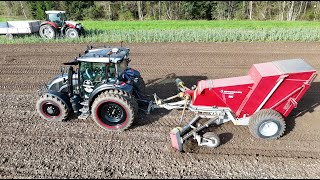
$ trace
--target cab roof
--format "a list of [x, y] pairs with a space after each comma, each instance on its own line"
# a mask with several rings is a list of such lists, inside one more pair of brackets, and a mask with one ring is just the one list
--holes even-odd
[[65, 13], [65, 11], [51, 10], [47, 11], [44, 12], [47, 14], [52, 14]]
[[[104, 47], [106, 48], [98, 48], [87, 50], [85, 54], [84, 55], [77, 58], [77, 61], [84, 62], [92, 62], [111, 63], [121, 63], [124, 59], [128, 58], [130, 49], [128, 48], [118, 47], [114, 48], [108, 47]], [[110, 53], [110, 55], [107, 54]]]

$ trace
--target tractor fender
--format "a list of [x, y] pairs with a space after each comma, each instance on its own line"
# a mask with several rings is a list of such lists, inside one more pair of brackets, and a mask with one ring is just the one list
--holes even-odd
[[133, 90], [133, 87], [131, 85], [123, 83], [124, 84], [119, 85], [111, 84], [104, 84], [98, 85], [90, 95], [89, 98], [89, 106], [90, 108], [92, 104], [96, 97], [101, 93], [107, 90], [113, 89], [117, 89], [120, 90], [125, 91], [131, 94]]
[[43, 21], [45, 22], [42, 22], [40, 26], [44, 25], [49, 24], [52, 26], [57, 29], [59, 27], [53, 22], [47, 21]]
[[140, 72], [132, 68], [127, 68], [127, 69], [123, 71], [123, 72], [120, 76], [120, 80], [128, 80], [126, 81], [130, 80], [133, 80], [135, 78], [141, 77]]
[[69, 112], [70, 112], [74, 109], [72, 109], [72, 105], [69, 98], [67, 94], [61, 93], [56, 91], [48, 90], [46, 93], [56, 97], [56, 98], [61, 100], [64, 104], [66, 104], [67, 107]]

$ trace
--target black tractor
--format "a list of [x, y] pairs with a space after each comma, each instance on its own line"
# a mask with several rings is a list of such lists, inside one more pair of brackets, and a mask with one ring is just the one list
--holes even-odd
[[64, 68], [61, 68], [61, 74], [51, 80], [48, 84], [43, 86], [38, 92], [40, 97], [36, 105], [36, 109], [42, 118], [49, 121], [65, 121], [71, 114], [75, 114], [80, 119], [87, 119], [91, 113], [93, 120], [101, 127], [107, 130], [125, 130], [132, 124], [133, 120], [137, 115], [139, 109], [149, 114], [152, 102], [145, 99], [145, 83], [138, 70], [133, 69], [128, 66], [130, 61], [129, 54], [130, 49], [122, 47], [113, 48], [109, 47], [94, 48], [89, 45], [83, 56], [81, 54], [72, 61], [63, 64], [69, 66], [68, 73], [64, 73]]

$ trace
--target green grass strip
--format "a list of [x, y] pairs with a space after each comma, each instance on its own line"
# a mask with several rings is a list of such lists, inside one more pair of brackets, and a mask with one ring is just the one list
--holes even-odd
[[89, 43], [100, 42], [104, 43], [125, 41], [123, 42], [261, 42], [284, 41], [298, 41], [303, 42], [320, 41], [320, 29], [314, 28], [282, 28], [260, 29], [232, 29], [217, 28], [213, 29], [191, 29], [169, 30], [107, 30], [103, 31], [99, 30], [88, 30], [88, 35], [85, 37], [81, 37], [77, 39], [59, 39], [46, 40], [34, 35], [18, 37], [12, 40], [8, 39], [4, 36], [0, 36], [0, 43], [3, 44], [38, 43], [46, 43], [50, 42], [61, 43]]

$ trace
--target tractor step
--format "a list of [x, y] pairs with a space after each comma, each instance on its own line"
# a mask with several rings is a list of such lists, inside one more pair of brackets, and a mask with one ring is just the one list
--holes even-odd
[[88, 106], [89, 105], [89, 101], [84, 101], [80, 103], [80, 104], [84, 106]]
[[79, 110], [79, 111], [83, 113], [88, 113], [89, 112], [89, 108], [84, 108], [86, 107], [82, 108]]
[[82, 101], [80, 104], [84, 106], [80, 109], [78, 110], [82, 113], [78, 116], [78, 119], [82, 119], [84, 120], [88, 118], [90, 114], [88, 105], [89, 103], [89, 101], [88, 100]]
[[88, 113], [86, 114], [82, 114], [78, 116], [78, 119], [80, 119], [84, 120], [88, 118], [90, 114]]

